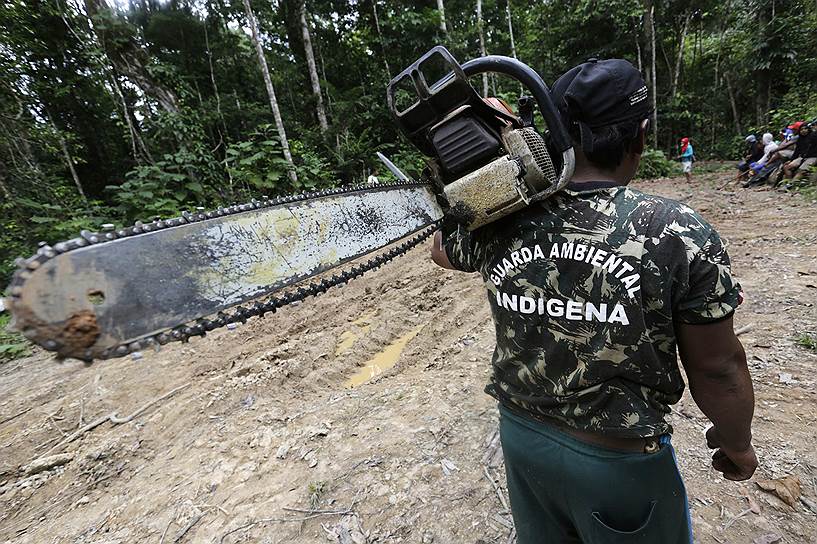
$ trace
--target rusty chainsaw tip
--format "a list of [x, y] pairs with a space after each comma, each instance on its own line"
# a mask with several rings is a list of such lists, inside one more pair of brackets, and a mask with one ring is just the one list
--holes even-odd
[[12, 299], [6, 299], [6, 306], [13, 316], [13, 328], [21, 332], [25, 337], [50, 351], [56, 352], [57, 359], [76, 358], [87, 362], [89, 358], [86, 352], [95, 344], [101, 333], [96, 314], [91, 309], [83, 309], [73, 313], [66, 320], [55, 323], [48, 323], [37, 317], [29, 307]]

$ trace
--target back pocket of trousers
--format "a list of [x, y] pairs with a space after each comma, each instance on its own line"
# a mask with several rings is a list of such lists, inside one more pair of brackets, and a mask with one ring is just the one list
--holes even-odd
[[643, 543], [648, 544], [661, 542], [661, 533], [660, 524], [655, 519], [657, 501], [652, 501], [647, 515], [643, 522], [637, 527], [618, 527], [614, 520], [606, 519], [598, 512], [592, 512], [592, 531], [593, 537], [592, 544], [608, 544]]

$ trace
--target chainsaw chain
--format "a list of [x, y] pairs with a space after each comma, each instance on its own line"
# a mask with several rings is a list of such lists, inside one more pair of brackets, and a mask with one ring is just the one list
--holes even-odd
[[[169, 330], [128, 343], [124, 343], [104, 350], [89, 348], [81, 359], [87, 362], [97, 359], [105, 359], [119, 357], [150, 347], [157, 349], [162, 345], [175, 341], [187, 342], [191, 336], [205, 336], [207, 332], [234, 323], [245, 323], [250, 317], [273, 313], [282, 307], [323, 293], [335, 286], [342, 285], [370, 270], [378, 268], [424, 241], [438, 228], [440, 221], [435, 221], [407, 240], [379, 255], [359, 265], [303, 287], [297, 287], [281, 296], [271, 296], [247, 305], [239, 305], [227, 312], [218, 312], [215, 318], [200, 318]], [[40, 242], [37, 254], [27, 259], [16, 259], [17, 269], [9, 285], [8, 292], [12, 299], [18, 299], [22, 293], [22, 285], [38, 267], [58, 255], [89, 246], [108, 242], [153, 231], [235, 214], [314, 199], [342, 195], [350, 193], [386, 190], [396, 188], [425, 186], [429, 183], [407, 181], [385, 184], [364, 184], [273, 198], [264, 197], [261, 201], [252, 198], [250, 203], [218, 208], [213, 211], [205, 212], [203, 208], [197, 208], [196, 214], [183, 210], [181, 217], [149, 222], [136, 221], [133, 226], [116, 230], [105, 224], [102, 232], [81, 231], [79, 237], [51, 246], [44, 242]], [[60, 348], [54, 340], [44, 342], [44, 348], [55, 352]]]

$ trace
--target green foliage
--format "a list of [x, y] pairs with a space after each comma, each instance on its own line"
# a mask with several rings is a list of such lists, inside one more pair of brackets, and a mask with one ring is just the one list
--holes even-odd
[[11, 317], [5, 313], [0, 313], [0, 363], [3, 363], [30, 355], [30, 344], [23, 336], [7, 329]]
[[228, 146], [224, 162], [233, 182], [252, 187], [267, 193], [281, 192], [286, 183], [287, 163], [283, 156], [281, 143], [276, 133], [274, 126], [269, 124], [263, 124], [250, 134], [248, 139]]
[[117, 215], [114, 210], [103, 205], [98, 201], [93, 201], [86, 205], [71, 206], [69, 198], [67, 204], [56, 204], [39, 202], [30, 197], [19, 197], [13, 202], [3, 202], [0, 206], [0, 248], [4, 249], [0, 257], [0, 281], [9, 278], [15, 269], [14, 260], [19, 257], [27, 257], [35, 251], [37, 242], [42, 241], [52, 244], [75, 236], [83, 229], [97, 230], [101, 224], [111, 221]]
[[636, 174], [636, 178], [641, 179], [652, 179], [664, 177], [668, 177], [678, 172], [677, 164], [667, 159], [663, 151], [647, 148], [642, 155], [638, 170]]
[[127, 181], [118, 186], [109, 186], [109, 190], [113, 193], [113, 200], [116, 204], [119, 215], [129, 221], [140, 218], [144, 219], [155, 216], [169, 216], [174, 215], [188, 202], [197, 202], [199, 199], [187, 199], [188, 195], [199, 196], [203, 191], [203, 186], [198, 182], [194, 180], [189, 181], [185, 175], [167, 168], [174, 163], [165, 159], [153, 165], [142, 165], [127, 174]]
[[294, 190], [312, 190], [320, 188], [333, 187], [336, 182], [336, 176], [331, 164], [321, 156], [320, 152], [298, 140], [292, 140], [290, 143], [292, 154], [297, 157], [296, 170], [298, 177], [298, 182], [292, 185]]
[[817, 334], [806, 332], [798, 334], [795, 338], [795, 342], [797, 345], [806, 349], [817, 351]]
[[155, 162], [137, 165], [134, 169], [126, 173], [124, 183], [106, 186], [118, 214], [127, 222], [148, 217], [176, 215], [182, 208], [212, 203], [221, 193], [222, 167], [207, 148], [204, 131], [192, 113], [187, 111], [179, 113], [164, 113], [158, 117], [154, 127], [154, 137], [176, 148], [174, 152], [164, 154]]
[[782, 97], [780, 104], [777, 108], [769, 112], [770, 120], [770, 126], [775, 127], [782, 128], [795, 121], [810, 121], [817, 118], [817, 90], [811, 85], [793, 87]]

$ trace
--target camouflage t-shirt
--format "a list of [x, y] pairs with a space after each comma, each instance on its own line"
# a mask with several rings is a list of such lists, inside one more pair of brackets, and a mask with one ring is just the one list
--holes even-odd
[[492, 383], [485, 390], [508, 407], [584, 430], [625, 437], [647, 437], [672, 431], [663, 417], [682, 395], [684, 385], [677, 362], [674, 323], [704, 324], [728, 317], [740, 302], [740, 286], [731, 275], [728, 255], [720, 236], [700, 215], [681, 203], [608, 183], [573, 184], [557, 195], [468, 234], [463, 228], [445, 233], [445, 248], [452, 264], [461, 271], [480, 272], [486, 285], [496, 330]]

